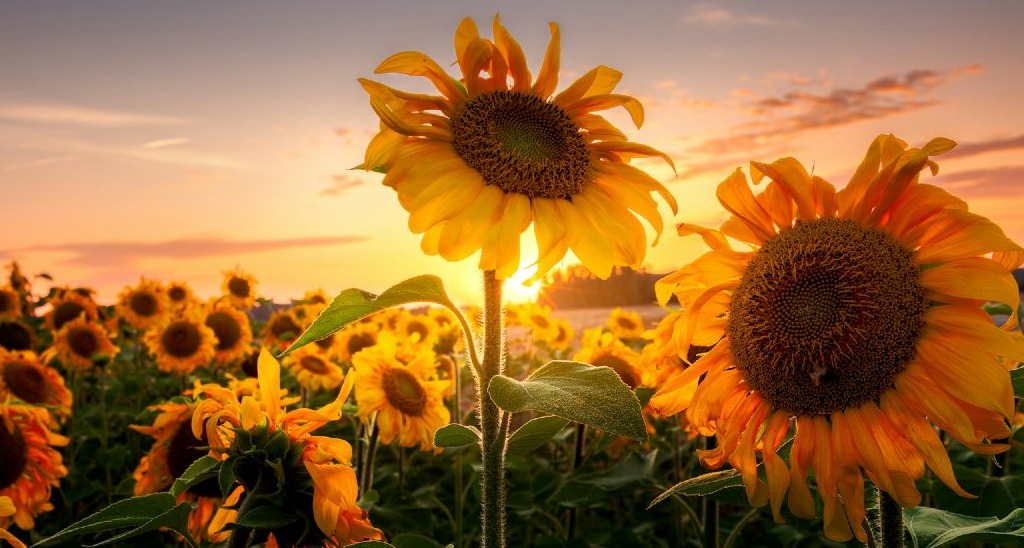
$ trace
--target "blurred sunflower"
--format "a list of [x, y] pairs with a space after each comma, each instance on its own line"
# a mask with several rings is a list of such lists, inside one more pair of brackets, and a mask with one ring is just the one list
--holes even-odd
[[168, 311], [170, 306], [167, 294], [164, 291], [159, 282], [142, 278], [136, 287], [127, 287], [120, 293], [117, 308], [119, 314], [129, 325], [139, 330], [145, 330], [161, 322]]
[[321, 308], [326, 307], [332, 300], [330, 296], [321, 288], [305, 291], [302, 301], [303, 304], [310, 305]]
[[357, 322], [346, 327], [337, 333], [338, 340], [335, 344], [339, 354], [340, 361], [345, 362], [350, 362], [354, 356], [365, 349], [377, 346], [380, 329], [376, 323]]
[[[10, 516], [14, 515], [16, 511], [13, 501], [9, 496], [2, 496], [0, 499], [0, 521], [3, 521]], [[0, 527], [0, 540], [3, 540], [11, 544], [12, 548], [26, 548], [26, 545], [11, 533], [5, 527]]]
[[120, 348], [113, 344], [104, 328], [97, 324], [87, 321], [83, 317], [67, 323], [55, 334], [53, 346], [43, 353], [43, 361], [47, 362], [55, 355], [66, 368], [89, 369], [100, 363], [104, 364], [120, 352]]
[[223, 295], [229, 299], [233, 305], [243, 310], [248, 310], [254, 306], [256, 298], [255, 290], [256, 282], [255, 278], [237, 268], [232, 270], [225, 272], [222, 287]]
[[0, 320], [0, 348], [12, 351], [22, 351], [34, 349], [37, 339], [36, 331], [20, 319], [7, 321]]
[[[927, 467], [953, 491], [969, 497], [954, 478], [947, 452], [933, 425], [976, 452], [988, 454], [1005, 450], [1007, 445], [991, 442], [1009, 436], [1014, 394], [1003, 360], [1024, 361], [1024, 336], [999, 329], [980, 307], [986, 301], [1004, 302], [1017, 311], [1020, 296], [1009, 270], [1024, 261], [1024, 251], [988, 219], [969, 212], [966, 204], [939, 187], [918, 183], [923, 168], [938, 169], [930, 157], [949, 151], [956, 143], [940, 137], [915, 150], [891, 135], [876, 138], [848, 185], [839, 192], [791, 158], [750, 165], [755, 184], [767, 175], [772, 181], [755, 197], [739, 169], [718, 187], [718, 198], [733, 215], [716, 231], [681, 225], [680, 233], [700, 233], [713, 250], [660, 281], [662, 298], [674, 289], [685, 311], [684, 332], [677, 347], [684, 356], [700, 325], [704, 305], [723, 299], [727, 307], [724, 322], [714, 322], [710, 339], [721, 338], [717, 345], [662, 388], [652, 401], [663, 412], [676, 413], [687, 405], [676, 394], [704, 375], [687, 408], [687, 418], [704, 433], [716, 432], [719, 447], [699, 453], [703, 464], [716, 469], [727, 462], [741, 471], [748, 497], [755, 506], [770, 503], [777, 521], [788, 489], [789, 510], [798, 517], [813, 518], [816, 507], [806, 481], [812, 468], [824, 506], [824, 533], [831, 540], [866, 539], [863, 473], [905, 508], [922, 501], [915, 483]], [[777, 452], [796, 418], [789, 468]], [[763, 454], [767, 485], [758, 478], [756, 452]], [[750, 244], [751, 251], [732, 250], [726, 236]], [[1013, 315], [1004, 327], [1013, 329], [1020, 319]]]
[[65, 385], [64, 380], [56, 370], [43, 364], [33, 352], [7, 352], [0, 349], [0, 401], [4, 401], [9, 395], [27, 404], [46, 407], [50, 413], [50, 426], [58, 426], [71, 414], [72, 395]]
[[[352, 387], [351, 380], [344, 384], [334, 402], [317, 410], [303, 408], [285, 411], [287, 403], [280, 388], [280, 364], [264, 349], [258, 360], [259, 396], [243, 396], [237, 401], [204, 400], [198, 404], [192, 418], [193, 435], [205, 433], [213, 452], [243, 459], [235, 468], [246, 491], [241, 497], [252, 498], [249, 510], [268, 504], [276, 514], [299, 512], [305, 518], [272, 530], [270, 534], [280, 546], [325, 544], [333, 546], [343, 546], [359, 540], [383, 539], [382, 532], [370, 525], [367, 512], [357, 506], [357, 482], [351, 463], [352, 448], [345, 440], [311, 435], [318, 428], [341, 417], [341, 408]], [[268, 486], [244, 473], [256, 466], [266, 468], [265, 476], [277, 479], [276, 485]], [[304, 526], [311, 518], [317, 525], [316, 530]], [[259, 488], [269, 488], [269, 492], [254, 491]]]
[[165, 288], [165, 292], [168, 298], [169, 303], [172, 308], [180, 308], [194, 305], [196, 300], [194, 293], [188, 283], [184, 281], [172, 281], [167, 284]]
[[300, 336], [305, 328], [302, 322], [296, 316], [292, 310], [281, 309], [275, 312], [269, 317], [261, 332], [263, 346], [277, 351], [284, 350]]
[[80, 317], [84, 316], [87, 321], [97, 322], [98, 315], [97, 306], [92, 299], [77, 292], [69, 290], [57, 291], [55, 298], [50, 302], [51, 307], [45, 316], [45, 326], [53, 332], [56, 332], [67, 323]]
[[617, 373], [621, 380], [632, 390], [641, 385], [643, 371], [641, 365], [641, 355], [626, 345], [617, 337], [613, 333], [605, 332], [600, 329], [586, 329], [582, 337], [581, 349], [573, 356], [573, 360], [591, 364], [591, 365], [608, 367]]
[[395, 332], [403, 344], [418, 345], [423, 345], [432, 348], [438, 339], [438, 328], [436, 323], [431, 316], [426, 314], [414, 313], [402, 308], [402, 312], [399, 316]]
[[557, 324], [551, 315], [551, 311], [550, 307], [543, 305], [535, 304], [528, 306], [524, 315], [525, 325], [531, 329], [531, 339], [536, 342], [544, 341], [545, 342], [551, 341], [558, 337], [559, 332]]
[[427, 314], [433, 321], [435, 325], [437, 337], [434, 343], [434, 351], [438, 354], [453, 354], [459, 351], [464, 347], [463, 332], [462, 327], [452, 312], [446, 308], [431, 308], [427, 310]]
[[344, 375], [341, 368], [330, 360], [326, 355], [313, 349], [309, 346], [305, 346], [290, 354], [284, 359], [283, 363], [301, 386], [310, 390], [323, 390], [334, 389], [341, 385]]
[[564, 350], [569, 349], [575, 336], [575, 332], [571, 324], [568, 320], [562, 318], [558, 318], [553, 320], [556, 330], [556, 335], [551, 340], [547, 341], [548, 347], [554, 350]]
[[[54, 447], [67, 445], [68, 439], [49, 431], [47, 412], [45, 408], [0, 402], [0, 483], [0, 497], [9, 497], [14, 505], [13, 521], [20, 529], [29, 530], [34, 528], [36, 516], [53, 509], [49, 501], [52, 487], [59, 487], [59, 480], [68, 474], [63, 464], [61, 455]], [[9, 515], [0, 517], [0, 529], [7, 527], [11, 520]]]
[[143, 340], [150, 352], [155, 356], [157, 365], [160, 370], [184, 375], [193, 371], [196, 367], [209, 365], [216, 355], [218, 341], [214, 331], [206, 325], [204, 312], [200, 309], [194, 308], [187, 310], [179, 310], [166, 317], [165, 321], [150, 330], [144, 335]]
[[422, 250], [456, 262], [481, 249], [479, 269], [495, 271], [499, 279], [511, 277], [520, 266], [520, 235], [533, 223], [539, 252], [535, 279], [540, 279], [571, 250], [592, 272], [605, 279], [616, 265], [640, 266], [645, 256], [646, 232], [634, 214], [644, 217], [660, 236], [663, 221], [651, 193], [657, 191], [676, 213], [676, 201], [661, 183], [628, 163], [634, 157], [659, 156], [675, 169], [669, 156], [648, 146], [629, 142], [624, 134], [595, 112], [622, 106], [639, 128], [643, 121], [643, 107], [636, 98], [612, 93], [622, 73], [599, 65], [555, 96], [560, 62], [560, 34], [558, 24], [550, 23], [551, 40], [538, 76], [534, 82], [520, 46], [495, 16], [492, 40], [481, 38], [474, 20], [466, 17], [456, 30], [454, 46], [463, 79], [456, 80], [426, 54], [408, 51], [391, 55], [374, 72], [425, 76], [440, 90], [440, 97], [399, 91], [374, 81], [359, 79], [381, 121], [381, 130], [368, 146], [363, 167], [368, 170], [385, 167], [384, 183], [397, 191], [400, 204], [410, 213], [409, 229], [423, 235]]
[[637, 312], [633, 311], [629, 311], [616, 307], [610, 314], [606, 324], [609, 330], [616, 336], [621, 339], [632, 339], [641, 337], [645, 329], [645, 325], [643, 320]]
[[423, 449], [434, 449], [433, 437], [436, 430], [450, 422], [450, 414], [442, 398], [451, 385], [451, 380], [426, 380], [435, 375], [436, 362], [434, 352], [423, 347], [407, 364], [400, 361], [396, 355], [399, 351], [395, 341], [387, 337], [383, 337], [378, 345], [362, 351], [352, 357], [353, 370], [348, 373], [354, 377], [359, 418], [366, 424], [374, 418], [381, 441], [387, 445], [397, 439], [400, 445], [407, 447], [418, 445]]
[[20, 296], [18, 292], [7, 286], [0, 286], [0, 321], [5, 319], [12, 320], [18, 319], [22, 314]]
[[214, 361], [223, 365], [229, 364], [246, 356], [249, 352], [253, 337], [249, 317], [243, 312], [226, 302], [218, 300], [210, 303], [206, 311], [204, 324], [213, 331], [216, 340]]

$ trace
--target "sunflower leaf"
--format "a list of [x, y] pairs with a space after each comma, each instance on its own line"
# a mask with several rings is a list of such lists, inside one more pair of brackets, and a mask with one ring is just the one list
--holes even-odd
[[425, 302], [440, 304], [450, 309], [461, 318], [461, 314], [446, 294], [442, 281], [438, 277], [431, 275], [421, 275], [401, 282], [377, 295], [355, 288], [347, 289], [338, 294], [330, 304], [297, 339], [285, 350], [276, 357], [280, 358], [305, 345], [332, 335], [352, 323], [388, 308], [410, 303]]
[[216, 472], [213, 469], [222, 462], [218, 459], [208, 456], [204, 456], [192, 463], [173, 483], [170, 490], [170, 494], [177, 496], [191, 487], [214, 476]]
[[94, 548], [114, 543], [151, 531], [167, 528], [178, 532], [190, 546], [198, 548], [198, 545], [188, 530], [188, 519], [192, 509], [190, 503], [183, 502], [139, 526], [97, 543], [90, 545], [82, 545], [86, 548]]
[[397, 548], [393, 545], [385, 542], [379, 541], [372, 541], [364, 541], [348, 545], [347, 548]]
[[[177, 506], [176, 496], [166, 492], [159, 492], [116, 502], [97, 512], [72, 524], [55, 534], [40, 541], [33, 546], [43, 546], [61, 543], [85, 534], [107, 531], [129, 527], [136, 528], [123, 534], [130, 536], [161, 527], [171, 528], [182, 534], [191, 547], [197, 544], [188, 532], [187, 521], [190, 506], [187, 502]], [[120, 535], [113, 538], [127, 538]]]
[[1018, 508], [1002, 519], [991, 517], [973, 517], [926, 507], [904, 508], [905, 527], [909, 531], [912, 544], [915, 548], [937, 548], [954, 544], [959, 545], [968, 541], [991, 543], [1021, 543], [1024, 539], [1024, 508]]
[[264, 505], [253, 508], [237, 518], [231, 528], [244, 528], [264, 530], [282, 527], [289, 525], [298, 521], [299, 517], [280, 508], [268, 505]]
[[737, 470], [731, 469], [704, 474], [685, 480], [676, 484], [663, 492], [654, 499], [647, 508], [649, 509], [666, 499], [674, 495], [685, 496], [702, 496], [709, 495], [726, 488], [742, 485], [741, 473]]
[[509, 439], [507, 446], [507, 454], [526, 454], [536, 449], [549, 441], [569, 423], [567, 419], [557, 416], [541, 416], [533, 419], [524, 424], [513, 433]]
[[552, 414], [567, 419], [638, 440], [647, 440], [647, 433], [639, 402], [636, 396], [612, 369], [571, 361], [553, 361], [546, 364], [522, 381], [501, 375], [491, 378], [488, 387], [488, 394], [497, 405], [506, 411], [517, 412], [531, 409]]
[[472, 426], [468, 426], [456, 423], [452, 423], [439, 428], [434, 435], [434, 442], [437, 447], [460, 447], [479, 443], [481, 438], [480, 431]]
[[1010, 374], [1014, 392], [1015, 395], [1019, 397], [1024, 397], [1024, 366], [1010, 371]]

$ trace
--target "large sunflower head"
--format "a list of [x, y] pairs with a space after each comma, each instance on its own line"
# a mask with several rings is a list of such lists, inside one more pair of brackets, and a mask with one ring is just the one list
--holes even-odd
[[636, 98], [612, 93], [622, 74], [603, 65], [592, 69], [560, 93], [555, 94], [560, 63], [560, 33], [557, 24], [550, 24], [551, 40], [538, 75], [533, 79], [519, 44], [495, 16], [492, 40], [481, 37], [472, 18], [464, 19], [456, 31], [453, 45], [462, 76], [457, 81], [427, 55], [410, 51], [394, 54], [379, 65], [375, 72], [425, 76], [436, 86], [441, 95], [422, 95], [397, 90], [373, 81], [360, 79], [382, 128], [366, 149], [364, 168], [388, 170], [384, 183], [397, 191], [399, 202], [410, 213], [409, 229], [423, 235], [422, 250], [452, 261], [462, 260], [480, 249], [479, 269], [496, 271], [499, 278], [509, 278], [520, 266], [520, 235], [533, 223], [539, 253], [535, 280], [540, 278], [564, 257], [569, 248], [593, 273], [606, 278], [615, 265], [640, 266], [645, 256], [646, 234], [635, 213], [645, 218], [660, 235], [662, 220], [651, 192], [659, 193], [675, 213], [677, 204], [666, 188], [651, 176], [629, 164], [633, 157], [656, 156], [673, 165], [670, 157], [650, 147], [634, 143], [596, 112], [623, 106], [638, 128], [643, 123], [643, 108]]
[[225, 272], [222, 287], [223, 295], [230, 300], [231, 303], [243, 310], [248, 310], [254, 306], [256, 299], [256, 281], [254, 277], [237, 268]]
[[243, 312], [232, 305], [222, 300], [211, 301], [206, 310], [204, 324], [213, 331], [216, 340], [214, 361], [221, 364], [230, 364], [246, 356], [251, 351], [252, 331], [248, 316]]
[[434, 352], [423, 347], [410, 361], [405, 362], [397, 357], [399, 349], [390, 338], [383, 338], [380, 344], [354, 355], [352, 359], [356, 397], [359, 409], [358, 416], [365, 422], [375, 421], [382, 442], [386, 444], [396, 440], [403, 446], [412, 447], [418, 444], [423, 449], [434, 449], [433, 437], [436, 430], [450, 422], [450, 414], [442, 398], [452, 382], [447, 380], [427, 380], [436, 374], [436, 362]]
[[0, 320], [0, 348], [10, 351], [24, 351], [31, 350], [35, 347], [37, 340], [37, 336], [35, 330], [23, 321], [19, 320]]
[[167, 314], [170, 308], [170, 302], [166, 293], [159, 282], [141, 277], [139, 284], [133, 287], [126, 287], [119, 296], [119, 301], [117, 307], [119, 315], [130, 325], [136, 329], [145, 330], [161, 322]]
[[32, 352], [7, 352], [0, 349], [0, 402], [9, 396], [26, 404], [47, 407], [51, 414], [51, 425], [57, 426], [71, 414], [72, 393], [65, 386], [64, 380], [56, 370], [47, 366]]
[[334, 389], [341, 385], [344, 378], [344, 374], [340, 366], [333, 362], [327, 354], [318, 351], [315, 346], [305, 346], [290, 354], [284, 359], [283, 363], [302, 387], [312, 390], [325, 390]]
[[[1009, 270], [1024, 261], [1024, 252], [991, 221], [968, 211], [967, 205], [941, 188], [918, 182], [921, 170], [938, 167], [930, 158], [952, 149], [955, 143], [940, 137], [915, 150], [891, 135], [876, 138], [848, 185], [839, 192], [791, 158], [751, 165], [755, 184], [767, 176], [771, 181], [755, 196], [739, 169], [718, 187], [718, 198], [733, 215], [718, 231], [680, 224], [680, 234], [700, 233], [713, 250], [659, 282], [662, 300], [674, 291], [684, 309], [681, 334], [674, 338], [679, 356], [687, 357], [691, 344], [718, 343], [681, 374], [671, 379], [651, 402], [663, 411], [675, 413], [686, 407], [688, 420], [703, 431], [717, 431], [719, 447], [701, 454], [702, 462], [714, 468], [728, 462], [741, 471], [749, 498], [756, 504], [770, 503], [777, 519], [788, 489], [790, 511], [799, 517], [814, 517], [815, 507], [806, 482], [812, 468], [824, 503], [824, 533], [833, 540], [866, 539], [862, 471], [903, 506], [915, 506], [921, 499], [914, 482], [928, 468], [954, 491], [966, 494], [955, 482], [948, 456], [933, 424], [976, 452], [991, 453], [1007, 449], [995, 441], [1009, 436], [1014, 394], [1004, 361], [1024, 361], [1024, 337], [996, 327], [981, 307], [986, 301], [1004, 302], [1016, 311], [1021, 298]], [[795, 419], [796, 430], [789, 467], [776, 453]], [[755, 453], [763, 454], [767, 484], [757, 477]], [[748, 244], [749, 250], [734, 250], [726, 236]], [[1019, 323], [1015, 313], [1005, 325], [1010, 330]]]
[[13, 320], [22, 316], [21, 298], [18, 292], [11, 288], [6, 286], [0, 286], [0, 320], [6, 319]]
[[[50, 431], [46, 408], [0, 402], [0, 497], [9, 497], [14, 505], [13, 522], [22, 529], [29, 530], [34, 527], [34, 518], [41, 513], [52, 510], [53, 506], [49, 503], [52, 487], [59, 487], [59, 479], [67, 475], [61, 455], [54, 447], [67, 445], [67, 439]], [[0, 515], [0, 529], [6, 528], [12, 518]]]
[[96, 321], [98, 317], [98, 311], [97, 306], [91, 298], [71, 290], [62, 290], [56, 292], [50, 303], [51, 307], [45, 316], [45, 324], [52, 332], [56, 332], [67, 323], [80, 317], [84, 317], [90, 321]]
[[207, 326], [205, 313], [199, 308], [177, 310], [166, 317], [165, 321], [146, 333], [143, 340], [151, 353], [155, 356], [158, 367], [163, 371], [173, 372], [184, 375], [189, 373], [197, 367], [209, 365], [216, 356], [218, 341], [214, 330]]
[[112, 343], [106, 330], [98, 324], [79, 318], [66, 324], [55, 334], [53, 347], [43, 354], [44, 357], [55, 354], [66, 368], [90, 369], [96, 365], [106, 365], [121, 349]]

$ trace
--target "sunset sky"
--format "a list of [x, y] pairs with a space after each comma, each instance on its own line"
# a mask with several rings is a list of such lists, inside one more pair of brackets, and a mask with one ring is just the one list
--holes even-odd
[[[598, 63], [624, 72], [618, 91], [641, 98], [646, 110], [646, 125], [635, 131], [623, 112], [610, 117], [636, 141], [665, 150], [676, 162], [678, 173], [657, 162], [638, 163], [668, 185], [681, 207], [659, 244], [648, 253], [649, 269], [668, 272], [702, 251], [699, 238], [678, 238], [670, 227], [677, 221], [716, 226], [727, 217], [714, 197], [715, 186], [735, 168], [792, 155], [832, 183], [842, 186], [875, 135], [892, 132], [918, 147], [936, 135], [955, 139], [961, 146], [938, 160], [943, 171], [933, 181], [967, 200], [972, 209], [997, 221], [1016, 242], [1024, 242], [1024, 34], [1024, 1], [821, 2], [535, 1], [514, 3], [437, 1], [375, 2], [292, 1], [145, 2], [96, 0], [88, 2], [18, 2], [0, 7], [0, 208], [5, 229], [0, 232], [0, 261], [18, 260], [27, 273], [50, 272], [59, 284], [95, 286], [103, 303], [140, 277], [188, 281], [201, 296], [217, 294], [224, 271], [237, 266], [257, 277], [260, 294], [284, 302], [318, 286], [332, 293], [353, 285], [376, 292], [413, 274], [441, 274], [457, 302], [480, 299], [475, 258], [455, 264], [420, 253], [418, 236], [407, 232], [407, 216], [378, 174], [354, 171], [378, 123], [356, 78], [373, 76], [374, 66], [397, 50], [420, 50], [447, 67], [453, 60], [452, 33], [463, 16], [473, 16], [487, 37], [496, 12], [522, 45], [535, 72], [547, 46], [549, 20], [561, 24], [563, 54], [559, 90]], [[421, 79], [389, 75], [378, 79], [401, 89], [428, 91]], [[515, 300], [529, 294], [513, 282], [507, 293]]]

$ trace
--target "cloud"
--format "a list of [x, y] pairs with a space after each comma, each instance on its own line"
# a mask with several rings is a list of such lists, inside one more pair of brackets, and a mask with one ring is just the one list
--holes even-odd
[[163, 139], [151, 141], [144, 144], [143, 148], [151, 149], [162, 148], [172, 146], [176, 146], [189, 143], [192, 139], [184, 138], [170, 138], [166, 139]]
[[126, 267], [147, 259], [193, 259], [211, 257], [228, 257], [287, 249], [309, 247], [325, 247], [349, 244], [366, 240], [366, 236], [341, 236], [337, 237], [311, 237], [274, 240], [235, 240], [223, 238], [186, 238], [161, 242], [125, 242], [119, 241], [74, 243], [33, 246], [4, 252], [0, 250], [0, 257], [13, 257], [30, 252], [48, 252], [71, 253], [70, 257], [61, 262], [67, 265], [96, 268]]
[[768, 17], [752, 14], [740, 13], [714, 2], [703, 2], [690, 7], [683, 15], [683, 21], [688, 24], [708, 27], [725, 28], [733, 28], [757, 26], [761, 27], [774, 25], [775, 21]]
[[2, 171], [16, 171], [70, 162], [78, 159], [80, 157], [73, 155], [62, 155], [64, 156], [47, 157], [21, 162], [17, 162], [4, 165]]
[[786, 82], [791, 89], [785, 92], [765, 95], [744, 87], [731, 92], [739, 110], [751, 120], [733, 127], [732, 131], [721, 137], [709, 139], [694, 147], [691, 152], [719, 155], [740, 152], [760, 151], [809, 131], [834, 128], [861, 122], [886, 118], [930, 107], [942, 102], [931, 95], [932, 91], [957, 78], [977, 74], [982, 70], [979, 65], [973, 64], [945, 71], [921, 69], [880, 77], [856, 87], [837, 87], [829, 81], [800, 79], [791, 75], [778, 81]]
[[1024, 134], [1013, 137], [1005, 138], [963, 144], [959, 144], [955, 149], [944, 155], [944, 159], [966, 157], [994, 152], [1024, 148]]
[[99, 127], [124, 127], [158, 125], [178, 125], [192, 123], [187, 119], [178, 117], [102, 109], [57, 103], [0, 103], [0, 120], [20, 122]]
[[348, 190], [365, 184], [365, 181], [348, 174], [336, 174], [331, 177], [331, 186], [322, 190], [319, 194], [325, 196], [338, 196]]
[[1019, 200], [1024, 199], [1024, 190], [1021, 183], [1024, 178], [1024, 166], [1015, 166], [969, 170], [947, 174], [941, 173], [931, 183], [943, 187], [959, 197], [968, 199], [989, 198], [1009, 198]]

